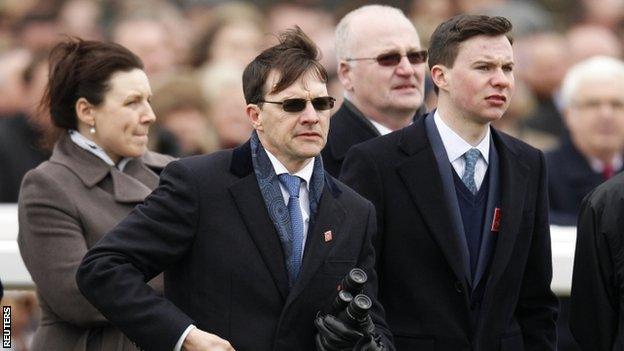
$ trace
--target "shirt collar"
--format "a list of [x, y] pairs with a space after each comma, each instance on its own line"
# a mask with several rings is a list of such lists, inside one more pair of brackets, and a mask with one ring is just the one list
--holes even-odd
[[[310, 182], [314, 168], [314, 158], [310, 158], [305, 166], [300, 170], [292, 175], [297, 176], [305, 180], [305, 185], [307, 190], [309, 191]], [[274, 169], [276, 175], [284, 174], [285, 173], [290, 174], [286, 167], [270, 152], [265, 148], [265, 150]]]
[[388, 134], [392, 132], [392, 130], [373, 120], [365, 116], [349, 99], [345, 97], [343, 103], [350, 111], [360, 117], [366, 121], [370, 122], [372, 126], [380, 135], [384, 135]]
[[[591, 167], [594, 172], [599, 173], [603, 172], [605, 167], [605, 163], [598, 159], [593, 157], [589, 157], [589, 162]], [[611, 162], [611, 164], [614, 170], [617, 171], [621, 168], [624, 162], [622, 155], [618, 154], [616, 155], [615, 155]]]
[[123, 170], [131, 158], [127, 157], [120, 160], [120, 162], [116, 165], [103, 149], [94, 142], [90, 140], [84, 136], [76, 130], [68, 130], [71, 139], [75, 144], [84, 149], [90, 152], [95, 155], [109, 165], [113, 167], [117, 167], [120, 171], [124, 171]]
[[[452, 164], [457, 159], [461, 157], [469, 150], [474, 147], [463, 139], [444, 122], [440, 116], [437, 109], [434, 114], [434, 121], [446, 150], [449, 160]], [[480, 152], [486, 164], [489, 163], [490, 133], [490, 128], [488, 127], [485, 137], [481, 141], [476, 147]]]
[[384, 135], [388, 134], [392, 132], [392, 130], [375, 121], [371, 119], [369, 120], [372, 124], [377, 130], [380, 134], [380, 135]]

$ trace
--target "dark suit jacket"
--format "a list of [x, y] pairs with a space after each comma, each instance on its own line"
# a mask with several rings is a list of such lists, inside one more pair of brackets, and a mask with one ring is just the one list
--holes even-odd
[[554, 224], [575, 226], [577, 221], [577, 218], [582, 200], [585, 196], [604, 181], [603, 174], [594, 172], [587, 160], [574, 146], [568, 138], [559, 148], [545, 154], [546, 163], [548, 168], [549, 178], [548, 188], [549, 190], [550, 212], [550, 221]]
[[570, 312], [570, 329], [580, 348], [585, 351], [601, 351], [624, 350], [624, 307], [622, 300], [624, 285], [622, 278], [624, 274], [624, 245], [622, 229], [624, 225], [624, 174], [621, 173], [598, 187], [585, 198], [582, 204], [578, 224], [578, 230], [572, 282]]
[[341, 175], [344, 181], [376, 205], [379, 229], [376, 244], [378, 252], [379, 297], [386, 310], [387, 321], [394, 335], [396, 350], [555, 350], [555, 325], [557, 301], [550, 288], [552, 274], [546, 186], [546, 171], [542, 153], [515, 139], [493, 130], [493, 140], [499, 156], [500, 174], [501, 221], [496, 244], [493, 251], [480, 308], [480, 317], [474, 325], [471, 302], [471, 287], [467, 284], [462, 233], [457, 233], [435, 156], [426, 132], [424, 117], [404, 129], [353, 147], [345, 160]]
[[[134, 341], [147, 350], [172, 350], [185, 328], [190, 324], [228, 340], [237, 351], [290, 350], [315, 350], [313, 339], [316, 332], [313, 322], [316, 312], [327, 304], [339, 281], [352, 267], [359, 266], [369, 273], [370, 283], [366, 290], [375, 301], [373, 317], [381, 332], [385, 331], [381, 308], [376, 299], [376, 276], [373, 269], [374, 255], [371, 239], [376, 227], [374, 209], [370, 203], [342, 184], [327, 176], [314, 224], [308, 231], [302, 267], [298, 280], [290, 292], [282, 249], [275, 227], [269, 216], [252, 167], [250, 147], [247, 143], [237, 149], [222, 151], [210, 155], [187, 158], [170, 164], [162, 173], [159, 187], [124, 220], [88, 253], [77, 275], [79, 286], [86, 297]], [[165, 270], [165, 298], [158, 298], [143, 281]], [[332, 240], [326, 241], [323, 234], [329, 230], [333, 231]]]
[[[347, 153], [352, 146], [379, 136], [380, 134], [370, 121], [369, 121], [361, 115], [353, 111], [354, 106], [347, 106], [349, 102], [345, 100], [338, 111], [330, 118], [330, 128], [327, 143], [322, 152], [323, 163], [325, 170], [335, 177], [338, 177], [342, 164]], [[415, 117], [425, 114], [425, 109], [423, 105], [416, 113]]]

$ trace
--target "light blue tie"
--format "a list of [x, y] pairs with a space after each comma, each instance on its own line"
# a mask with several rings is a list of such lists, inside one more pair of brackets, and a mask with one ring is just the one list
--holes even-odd
[[463, 156], [465, 160], [465, 165], [464, 172], [462, 177], [462, 181], [471, 192], [472, 194], [476, 194], [478, 190], [476, 184], [474, 177], [475, 171], [475, 167], [480, 154], [479, 150], [475, 148], [472, 148], [466, 152]]
[[299, 202], [299, 192], [302, 179], [297, 176], [295, 176], [285, 173], [278, 176], [280, 181], [288, 191], [290, 197], [287, 206], [290, 218], [292, 233], [292, 256], [288, 265], [288, 271], [290, 278], [291, 284], [294, 284], [298, 276], [302, 260], [302, 251], [304, 232], [303, 218]]

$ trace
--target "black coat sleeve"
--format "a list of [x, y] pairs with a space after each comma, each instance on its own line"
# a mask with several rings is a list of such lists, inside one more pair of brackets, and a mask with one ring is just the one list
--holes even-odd
[[162, 172], [159, 186], [116, 227], [98, 242], [86, 255], [77, 273], [77, 283], [84, 296], [101, 311], [103, 315], [141, 347], [150, 350], [172, 350], [185, 329], [193, 322], [186, 314], [168, 300], [158, 295], [146, 282], [185, 256], [194, 238], [197, 226], [199, 208], [198, 191], [194, 181], [199, 178], [178, 161], [172, 163]]
[[572, 283], [570, 313], [570, 328], [573, 336], [582, 350], [608, 350], [623, 349], [624, 345], [616, 347], [617, 339], [621, 339], [623, 326], [618, 322], [622, 315], [620, 301], [622, 278], [617, 272], [622, 270], [622, 254], [621, 245], [624, 222], [622, 200], [611, 203], [603, 203], [604, 192], [597, 192], [586, 197], [582, 204], [577, 229], [577, 238]]

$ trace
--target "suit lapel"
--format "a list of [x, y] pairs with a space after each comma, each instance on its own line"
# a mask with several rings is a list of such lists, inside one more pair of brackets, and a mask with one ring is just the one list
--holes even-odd
[[399, 147], [410, 156], [407, 160], [398, 167], [397, 171], [409, 194], [422, 216], [452, 269], [459, 280], [470, 282], [469, 258], [463, 232], [458, 232], [456, 224], [458, 219], [453, 217], [454, 212], [449, 204], [435, 156], [425, 129], [424, 119], [420, 119], [410, 127], [404, 128]]
[[288, 295], [288, 279], [282, 247], [274, 224], [270, 218], [260, 191], [255, 175], [252, 171], [251, 158], [249, 143], [247, 143], [233, 151], [231, 169], [232, 173], [242, 178], [230, 186], [229, 190], [238, 209], [242, 220], [245, 224], [267, 267], [284, 301]]
[[[308, 231], [302, 265], [299, 277], [292, 290], [288, 298], [287, 305], [295, 299], [307, 286], [312, 278], [321, 266], [329, 253], [340, 239], [342, 226], [346, 212], [344, 208], [334, 196], [331, 191], [330, 186], [325, 186], [320, 200], [318, 212], [313, 225]], [[330, 229], [332, 233], [332, 240], [328, 241], [324, 240], [324, 233]]]
[[508, 146], [497, 132], [493, 131], [494, 139], [498, 151], [500, 164], [500, 180], [501, 202], [502, 204], [500, 229], [498, 233], [498, 237], [491, 267], [491, 275], [494, 279], [500, 276], [510, 259], [518, 234], [523, 211], [528, 177], [529, 168], [520, 161], [519, 156], [513, 149]]
[[500, 164], [498, 154], [493, 140], [491, 140], [490, 149], [490, 154], [488, 164], [488, 168], [489, 188], [485, 216], [484, 227], [482, 231], [482, 239], [473, 286], [477, 286], [484, 275], [489, 263], [496, 241], [495, 235], [498, 235], [498, 232], [492, 232], [492, 226], [494, 217], [495, 208], [500, 206]]

